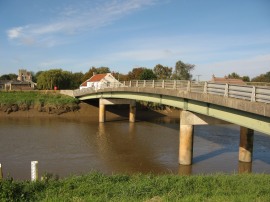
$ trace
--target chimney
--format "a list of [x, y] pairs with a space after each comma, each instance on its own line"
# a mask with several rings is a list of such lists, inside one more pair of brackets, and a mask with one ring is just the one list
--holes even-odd
[[96, 74], [96, 72], [93, 72], [93, 76], [97, 75]]

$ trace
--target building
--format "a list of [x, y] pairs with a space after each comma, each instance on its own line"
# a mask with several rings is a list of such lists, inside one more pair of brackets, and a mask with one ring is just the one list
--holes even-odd
[[20, 81], [32, 81], [32, 77], [31, 72], [29, 72], [25, 69], [19, 69], [19, 72], [17, 80]]
[[4, 90], [31, 90], [35, 89], [36, 83], [35, 83], [31, 81], [11, 81], [13, 80], [6, 82], [4, 85]]
[[218, 83], [225, 83], [239, 85], [247, 85], [243, 80], [239, 79], [234, 79], [226, 77], [215, 77], [215, 75], [213, 75], [211, 81], [209, 82]]
[[116, 79], [115, 78], [111, 73], [106, 73], [104, 74], [93, 74], [93, 76], [87, 80], [83, 82], [80, 86], [80, 89], [89, 88], [94, 88], [96, 90], [102, 88], [102, 86], [110, 86], [112, 84], [120, 84], [120, 82]]
[[36, 85], [37, 84], [32, 81], [32, 77], [31, 73], [24, 69], [20, 69], [19, 72], [17, 79], [18, 80], [0, 80], [0, 90], [31, 90], [35, 89]]
[[10, 82], [8, 81], [10, 80], [0, 80], [0, 90], [5, 90], [5, 87], [6, 83]]

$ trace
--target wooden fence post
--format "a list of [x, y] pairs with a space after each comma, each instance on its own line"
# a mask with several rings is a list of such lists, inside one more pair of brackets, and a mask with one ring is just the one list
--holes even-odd
[[155, 88], [155, 80], [153, 80], [152, 87], [153, 88]]

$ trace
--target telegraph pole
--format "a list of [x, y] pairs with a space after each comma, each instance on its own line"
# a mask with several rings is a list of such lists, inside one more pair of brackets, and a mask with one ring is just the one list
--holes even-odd
[[195, 75], [198, 77], [197, 82], [199, 82], [199, 77], [202, 75]]

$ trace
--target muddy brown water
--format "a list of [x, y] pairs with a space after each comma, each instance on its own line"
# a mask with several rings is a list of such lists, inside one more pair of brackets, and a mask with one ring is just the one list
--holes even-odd
[[147, 120], [140, 120], [135, 123], [129, 123], [126, 118], [110, 118], [108, 122], [104, 123], [98, 123], [98, 118], [96, 114], [90, 117], [85, 116], [83, 119], [70, 119], [58, 117], [50, 118], [46, 117], [26, 118], [0, 118], [0, 162], [2, 165], [4, 177], [11, 176], [16, 179], [30, 179], [30, 162], [34, 160], [39, 161], [39, 176], [46, 172], [56, 174], [62, 177], [68, 176], [74, 174], [82, 174], [87, 173], [93, 170], [108, 174], [117, 173], [149, 173], [162, 174], [166, 173], [181, 174], [198, 174], [222, 172], [229, 173], [234, 173], [246, 171], [251, 171], [254, 173], [270, 173], [270, 136], [255, 132], [254, 141], [253, 164], [244, 164], [238, 162], [239, 127], [234, 125], [212, 126], [195, 126], [193, 166], [179, 166], [178, 161], [179, 123], [179, 119], [174, 117], [161, 116], [158, 118], [151, 118]]

